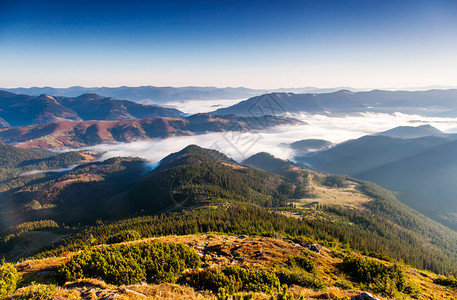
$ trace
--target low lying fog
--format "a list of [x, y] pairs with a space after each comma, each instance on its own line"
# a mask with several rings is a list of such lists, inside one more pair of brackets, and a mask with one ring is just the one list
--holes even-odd
[[280, 126], [257, 132], [243, 133], [236, 132], [212, 133], [190, 136], [186, 136], [118, 144], [101, 144], [86, 149], [92, 149], [100, 151], [106, 151], [102, 158], [105, 159], [117, 156], [135, 156], [143, 158], [149, 161], [154, 165], [170, 153], [178, 151], [190, 144], [194, 144], [207, 148], [219, 150], [239, 162], [258, 152], [267, 152], [283, 159], [293, 159], [293, 151], [286, 145], [298, 140], [315, 138], [337, 143], [386, 130], [399, 126], [416, 126], [429, 124], [445, 132], [452, 133], [457, 132], [457, 119], [449, 118], [427, 118], [417, 115], [409, 115], [397, 113], [392, 115], [386, 114], [366, 113], [359, 116], [333, 117], [318, 115], [308, 115], [304, 114], [289, 116], [305, 121], [308, 125], [290, 126]]
[[206, 113], [214, 111], [218, 109], [228, 107], [238, 103], [244, 99], [220, 99], [216, 100], [194, 100], [176, 101], [168, 102], [164, 105], [165, 104], [155, 103], [154, 101], [146, 100], [140, 101], [141, 103], [146, 104], [153, 104], [168, 107], [176, 108], [187, 114]]

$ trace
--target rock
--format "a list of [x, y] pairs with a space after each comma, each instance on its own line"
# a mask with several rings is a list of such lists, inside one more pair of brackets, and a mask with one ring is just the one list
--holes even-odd
[[365, 292], [363, 293], [362, 293], [351, 298], [351, 300], [379, 300], [379, 298], [377, 298], [370, 294], [370, 293]]
[[103, 300], [119, 299], [122, 299], [120, 295], [116, 293], [115, 294], [109, 295], [99, 299]]
[[318, 247], [320, 246], [316, 244], [307, 244], [305, 245], [304, 246], [304, 247], [316, 253], [320, 253], [320, 251]]

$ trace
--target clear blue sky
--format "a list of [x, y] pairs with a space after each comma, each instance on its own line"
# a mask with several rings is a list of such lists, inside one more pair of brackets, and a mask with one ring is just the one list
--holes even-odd
[[244, 86], [258, 88], [299, 87], [308, 86], [325, 87], [348, 86], [363, 88], [401, 87], [435, 85], [457, 85], [457, 1], [383, 1], [371, 0], [349, 1], [252, 1], [244, 0], [216, 1], [42, 1], [0, 0], [0, 87], [56, 86], [63, 87], [75, 85], [92, 86], [148, 85], [167, 86]]

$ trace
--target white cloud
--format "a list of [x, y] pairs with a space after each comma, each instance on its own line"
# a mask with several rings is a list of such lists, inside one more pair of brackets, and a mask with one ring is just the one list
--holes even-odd
[[228, 107], [234, 105], [245, 99], [220, 99], [216, 100], [195, 100], [175, 101], [167, 102], [165, 105], [151, 100], [143, 100], [139, 102], [146, 104], [155, 104], [163, 106], [175, 108], [184, 112], [188, 114], [205, 113], [214, 111], [218, 109]]

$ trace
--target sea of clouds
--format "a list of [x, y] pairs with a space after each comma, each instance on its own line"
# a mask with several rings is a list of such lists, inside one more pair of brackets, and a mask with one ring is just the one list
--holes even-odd
[[410, 115], [399, 113], [392, 114], [376, 113], [365, 113], [360, 115], [346, 116], [335, 116], [300, 114], [288, 115], [307, 123], [303, 125], [287, 126], [278, 126], [255, 132], [230, 132], [210, 133], [188, 136], [184, 136], [127, 143], [96, 145], [86, 149], [92, 149], [103, 152], [102, 159], [119, 156], [131, 156], [144, 158], [150, 162], [152, 166], [157, 165], [160, 160], [172, 152], [176, 152], [191, 144], [220, 151], [239, 162], [258, 152], [267, 152], [279, 158], [286, 159], [293, 159], [294, 153], [289, 144], [295, 141], [306, 139], [322, 139], [337, 143], [386, 130], [399, 126], [416, 126], [429, 124], [445, 132], [452, 133], [457, 133], [457, 119], [453, 118], [424, 117], [417, 115]]

